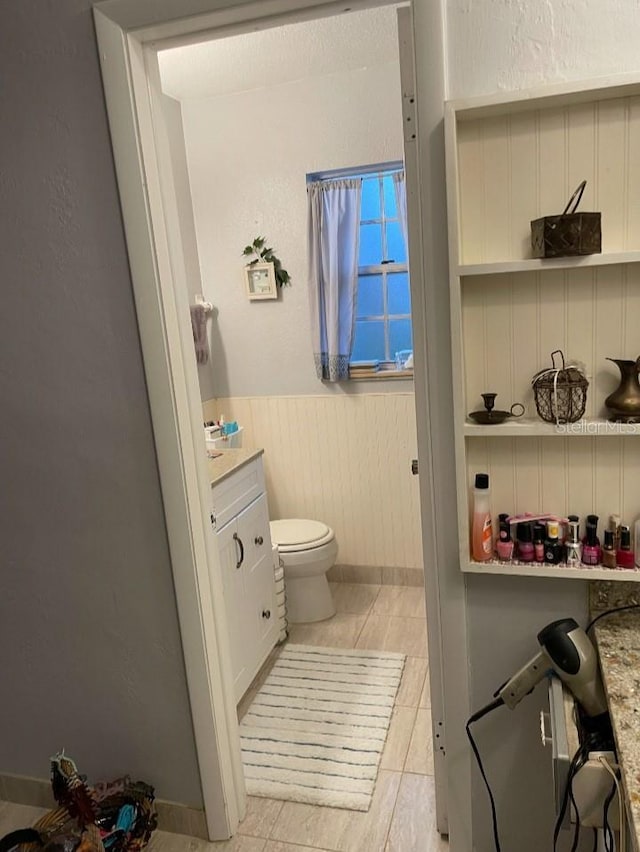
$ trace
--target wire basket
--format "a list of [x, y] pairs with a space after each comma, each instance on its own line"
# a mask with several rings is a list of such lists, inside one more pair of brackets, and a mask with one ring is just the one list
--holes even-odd
[[[588, 381], [583, 373], [574, 365], [566, 365], [564, 355], [560, 349], [551, 353], [552, 366], [537, 373], [532, 380], [532, 384], [537, 411], [540, 418], [546, 422], [557, 424], [575, 422], [582, 418], [585, 412], [587, 395]], [[563, 367], [556, 366], [555, 356], [560, 356]]]

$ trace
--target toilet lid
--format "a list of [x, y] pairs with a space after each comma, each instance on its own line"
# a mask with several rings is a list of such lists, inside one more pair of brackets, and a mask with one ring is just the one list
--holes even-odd
[[333, 539], [333, 532], [330, 527], [322, 522], [305, 519], [283, 519], [269, 522], [272, 542], [283, 552], [308, 550], [322, 545]]

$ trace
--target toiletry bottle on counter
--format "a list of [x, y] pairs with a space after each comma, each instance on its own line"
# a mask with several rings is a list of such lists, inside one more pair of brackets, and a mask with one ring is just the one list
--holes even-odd
[[583, 541], [582, 558], [582, 563], [585, 565], [594, 566], [600, 564], [601, 560], [601, 552], [600, 541], [597, 535], [597, 525], [599, 520], [597, 515], [587, 515], [585, 540]]
[[527, 562], [533, 561], [535, 553], [532, 538], [533, 538], [531, 522], [521, 522], [517, 524], [517, 557], [520, 561]]
[[545, 543], [545, 562], [549, 564], [559, 564], [562, 559], [562, 545], [559, 539], [559, 524], [555, 521], [547, 521], [547, 535]]
[[511, 538], [511, 530], [508, 521], [509, 514], [501, 514], [498, 516], [499, 526], [498, 538], [496, 544], [496, 551], [500, 561], [510, 561], [513, 556], [514, 544]]
[[582, 547], [579, 536], [579, 517], [575, 515], [568, 515], [567, 536], [565, 542], [565, 559], [567, 566], [574, 567], [578, 567], [581, 563], [581, 551]]
[[624, 524], [620, 526], [620, 533], [619, 544], [616, 556], [616, 562], [618, 567], [623, 568], [634, 568], [634, 554], [631, 545], [631, 534], [630, 527]]
[[545, 526], [541, 523], [534, 524], [533, 535], [534, 555], [535, 561], [541, 563], [545, 561]]
[[607, 568], [617, 568], [617, 555], [615, 543], [615, 532], [610, 528], [604, 531], [604, 534], [602, 552], [602, 564]]
[[489, 474], [480, 473], [475, 476], [475, 486], [473, 490], [472, 550], [472, 556], [475, 561], [481, 562], [490, 560], [493, 555], [492, 523], [491, 518], [489, 495]]

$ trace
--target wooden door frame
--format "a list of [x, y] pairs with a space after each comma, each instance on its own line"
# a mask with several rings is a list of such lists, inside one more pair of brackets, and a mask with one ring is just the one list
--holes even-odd
[[[136, 304], [160, 474], [207, 827], [210, 839], [224, 839], [234, 833], [246, 807], [219, 560], [208, 529], [208, 478], [202, 446], [201, 406], [188, 317], [186, 289], [179, 279], [184, 272], [174, 250], [176, 225], [167, 200], [167, 185], [162, 176], [168, 163], [168, 145], [154, 120], [159, 83], [157, 53], [161, 46], [185, 44], [290, 22], [339, 14], [348, 9], [332, 0], [105, 0], [93, 8]], [[422, 246], [433, 242], [432, 228], [423, 215], [432, 181], [431, 142], [424, 134], [415, 140], [415, 161], [420, 163], [419, 145], [422, 140], [426, 159], [418, 187], [408, 188], [414, 322], [424, 346], [415, 356], [418, 447], [421, 466], [421, 504], [426, 590], [431, 650], [442, 658], [432, 675], [434, 694], [440, 691], [449, 653], [442, 637], [451, 639], [456, 661], [461, 658], [466, 640], [462, 583], [455, 564], [443, 568], [455, 598], [447, 610], [462, 616], [454, 631], [445, 624], [441, 633], [443, 555], [447, 549], [438, 533], [437, 480], [443, 459], [435, 457], [443, 430], [439, 422], [438, 397], [444, 392], [434, 368], [441, 350], [442, 303], [433, 304], [432, 290], [425, 285], [435, 268], [431, 257], [426, 258]], [[468, 701], [467, 679], [461, 675], [435, 710], [434, 725], [443, 744], [446, 705], [465, 708]], [[432, 62], [443, 62], [442, 28], [437, 25], [442, 9], [430, 0], [412, 0], [421, 9], [422, 22], [434, 16]], [[462, 799], [454, 792], [457, 816], [467, 826], [470, 822], [466, 757], [458, 747], [454, 758], [462, 769]], [[422, 103], [442, 110], [444, 68]], [[350, 0], [349, 10], [387, 5], [388, 0]], [[433, 258], [446, 258], [446, 245], [433, 250]], [[447, 772], [447, 800], [451, 800], [451, 781]], [[445, 749], [436, 757], [444, 769]]]

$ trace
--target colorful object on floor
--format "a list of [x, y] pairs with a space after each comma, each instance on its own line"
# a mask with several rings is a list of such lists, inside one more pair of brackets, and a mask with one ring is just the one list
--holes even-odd
[[[87, 784], [86, 777], [79, 774], [75, 762], [62, 751], [51, 758], [51, 778], [53, 794], [60, 807], [45, 814], [28, 833], [30, 839], [16, 839], [16, 843], [36, 843], [43, 848], [43, 852], [137, 852], [146, 846], [157, 823], [154, 801], [154, 788], [142, 781], [132, 782], [128, 775], [111, 782], [101, 782], [93, 788]], [[12, 850], [14, 837], [27, 832], [17, 832], [0, 841], [0, 849]]]
[[369, 810], [380, 762], [405, 661], [404, 654], [289, 644], [285, 647], [240, 724], [241, 746], [247, 791], [251, 795], [363, 811]]
[[79, 827], [83, 828], [95, 822], [96, 814], [96, 806], [94, 794], [86, 784], [86, 778], [79, 775], [75, 762], [69, 757], [65, 755], [64, 750], [51, 757], [51, 781], [53, 796], [60, 806], [66, 809], [70, 816], [76, 819]]

